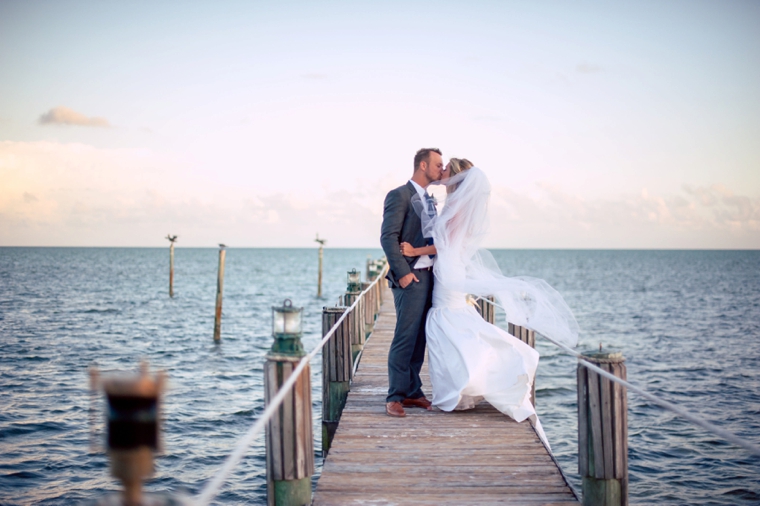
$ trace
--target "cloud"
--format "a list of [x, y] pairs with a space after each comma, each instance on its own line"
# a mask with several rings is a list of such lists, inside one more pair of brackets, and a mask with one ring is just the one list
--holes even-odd
[[648, 248], [760, 248], [760, 198], [738, 195], [720, 184], [703, 187], [685, 186], [680, 193], [659, 195], [645, 188], [636, 194], [620, 194], [607, 198], [585, 198], [548, 183], [537, 183], [537, 191], [530, 194], [515, 192], [506, 188], [494, 188], [493, 199], [491, 247]]
[[[312, 185], [307, 192], [298, 193], [287, 183], [270, 190], [262, 189], [258, 180], [247, 183], [225, 177], [203, 178], [188, 172], [186, 163], [149, 150], [101, 149], [78, 143], [0, 141], [0, 245], [79, 246], [163, 246], [167, 230], [182, 236], [184, 246], [213, 246], [220, 242], [242, 247], [312, 247], [315, 232], [328, 239], [330, 247], [378, 247], [384, 195], [402, 182], [388, 173], [365, 175], [366, 181], [348, 175], [346, 186], [332, 185], [336, 172], [323, 173], [324, 185]], [[597, 198], [575, 193], [558, 184], [538, 183], [521, 192], [499, 184], [492, 185], [491, 232], [485, 247], [501, 248], [760, 248], [760, 197], [739, 194], [723, 185], [686, 186], [675, 192], [664, 193], [653, 187]]]
[[111, 126], [105, 118], [95, 117], [89, 117], [63, 106], [59, 106], [51, 109], [46, 113], [41, 115], [38, 120], [39, 124], [44, 125], [52, 124], [59, 125], [87, 126], [92, 127], [103, 127], [107, 128]]
[[576, 65], [576, 71], [580, 73], [588, 74], [600, 72], [604, 69], [600, 66], [595, 64], [584, 62]]
[[328, 78], [327, 74], [319, 73], [305, 73], [307, 74], [302, 74], [301, 77], [305, 79], [318, 80], [323, 80]]

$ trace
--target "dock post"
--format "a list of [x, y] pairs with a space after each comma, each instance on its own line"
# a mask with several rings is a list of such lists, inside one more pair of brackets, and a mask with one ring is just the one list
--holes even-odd
[[[375, 261], [377, 275], [379, 276], [383, 271], [388, 260], [384, 257]], [[378, 308], [382, 305], [383, 299], [383, 291], [380, 286], [380, 283], [377, 283], [377, 288], [379, 296], [378, 300], [379, 304]], [[377, 312], [379, 313], [379, 308]]]
[[318, 258], [318, 283], [317, 298], [322, 298], [322, 289], [323, 267], [323, 247], [327, 240], [319, 238], [318, 233], [314, 242], [319, 243]]
[[171, 234], [167, 234], [167, 238], [170, 242], [170, 258], [169, 281], [169, 292], [170, 298], [173, 298], [174, 293], [173, 290], [174, 266], [174, 244], [178, 237], [177, 235], [172, 236]]
[[[277, 413], [268, 423], [266, 429], [267, 506], [303, 506], [311, 503], [311, 477], [314, 472], [314, 463], [310, 369], [307, 364], [298, 380], [285, 398]], [[267, 354], [264, 371], [265, 404], [269, 403], [300, 362], [305, 354], [301, 341], [302, 329], [302, 308], [294, 308], [290, 300], [285, 300], [282, 307], [273, 307], [273, 346]]]
[[[381, 305], [381, 291], [380, 282], [374, 284], [373, 291], [373, 306], [372, 310], [373, 314], [373, 322], [379, 314]], [[376, 280], [379, 274], [381, 268], [379, 266], [377, 261], [373, 261], [370, 265], [368, 270], [368, 274], [367, 281], [372, 282]]]
[[[535, 349], [535, 332], [525, 327], [515, 325], [512, 323], [508, 323], [508, 333], [516, 337], [533, 348]], [[536, 405], [536, 390], [535, 377], [534, 380], [531, 393], [531, 402], [535, 408]], [[493, 312], [493, 306], [489, 304], [490, 307]]]
[[495, 302], [495, 297], [491, 296], [483, 297], [478, 301], [476, 301], [476, 309], [483, 319], [489, 323], [494, 324], [495, 322], [495, 309], [493, 305], [487, 302], [488, 301]]
[[219, 343], [221, 339], [222, 302], [223, 296], [224, 270], [226, 253], [224, 244], [220, 244], [219, 256], [218, 273], [217, 287], [215, 311], [214, 334], [214, 342]]
[[[322, 450], [323, 458], [327, 455], [349, 392], [352, 373], [352, 354], [348, 318], [345, 318], [323, 349], [322, 366]], [[322, 318], [322, 336], [326, 335], [329, 331], [346, 311], [347, 307], [324, 307]]]
[[[347, 318], [350, 323], [350, 330], [352, 350], [352, 365], [356, 360], [357, 356], [362, 349], [365, 341], [363, 310], [363, 301], [361, 299], [357, 305]], [[345, 306], [350, 307], [361, 294], [361, 288], [360, 273], [353, 268], [348, 274], [347, 290], [344, 299]]]
[[[578, 364], [577, 372], [578, 382], [578, 437], [579, 473], [582, 478], [583, 504], [598, 506], [628, 506], [627, 421], [627, 392], [625, 388]], [[584, 355], [585, 359], [621, 379], [626, 379], [626, 369], [623, 355], [618, 352], [598, 352]]]
[[[374, 294], [373, 290], [370, 290], [364, 295], [362, 316], [364, 333], [365, 333], [365, 342], [367, 337], [369, 337], [373, 330], [374, 326], [375, 309]], [[370, 283], [361, 283], [361, 290], [364, 291], [370, 287]]]

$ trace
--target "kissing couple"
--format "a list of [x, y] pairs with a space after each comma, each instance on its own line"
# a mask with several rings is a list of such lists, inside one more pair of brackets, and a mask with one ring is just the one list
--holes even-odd
[[[393, 294], [397, 320], [393, 339], [388, 356], [389, 387], [385, 412], [392, 417], [406, 417], [405, 408], [416, 407], [431, 410], [433, 405], [443, 411], [471, 409], [483, 399], [518, 422], [531, 418], [539, 435], [546, 440], [529, 397], [540, 357], [537, 351], [500, 328], [485, 321], [468, 301], [468, 295], [485, 298], [493, 295], [511, 323], [528, 328], [571, 347], [577, 345], [578, 325], [572, 312], [560, 294], [543, 280], [524, 276], [507, 277], [502, 274], [490, 253], [479, 246], [488, 233], [490, 185], [485, 173], [466, 159], [451, 158], [444, 167], [441, 150], [430, 148], [416, 152], [412, 177], [406, 184], [389, 192], [385, 200], [380, 242], [389, 263], [387, 278]], [[432, 395], [431, 401], [423, 394], [420, 374], [427, 345]], [[445, 185], [446, 198], [439, 216], [434, 198], [426, 190], [430, 184]]]

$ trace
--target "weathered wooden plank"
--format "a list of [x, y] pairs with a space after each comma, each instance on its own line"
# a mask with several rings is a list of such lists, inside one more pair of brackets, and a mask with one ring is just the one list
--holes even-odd
[[[612, 406], [612, 382], [608, 379], [600, 376], [600, 390], [602, 413], [602, 431], [604, 464], [604, 479], [610, 479], [614, 477], [614, 457], [613, 452], [614, 448], [613, 429]], [[602, 369], [611, 372], [610, 364], [601, 364]]]
[[589, 449], [588, 442], [588, 428], [587, 395], [587, 369], [583, 366], [579, 364], [577, 370], [578, 408], [578, 445], [579, 473], [582, 477], [588, 474], [588, 453]]
[[[292, 480], [296, 479], [293, 462], [295, 456], [294, 439], [294, 397], [292, 388], [285, 397], [282, 406], [283, 432], [283, 480]], [[281, 364], [282, 370], [282, 382], [287, 381], [293, 370], [293, 364], [289, 362], [284, 362]]]
[[[272, 469], [272, 475], [276, 480], [283, 479], [283, 457], [282, 442], [279, 436], [281, 429], [281, 413], [279, 413], [272, 417], [269, 423], [270, 430], [268, 434], [271, 443]], [[276, 363], [271, 362], [267, 362], [265, 367], [267, 368], [267, 381], [268, 385], [278, 385], [278, 368]], [[270, 388], [265, 388], [268, 392]]]
[[589, 465], [590, 471], [593, 470], [594, 476], [599, 479], [603, 479], [604, 467], [604, 461], [602, 431], [602, 425], [600, 405], [601, 404], [600, 393], [599, 375], [593, 371], [587, 370], [587, 390], [589, 398], [590, 423], [592, 428], [591, 441], [592, 450], [589, 454]]
[[306, 382], [302, 379], [304, 374], [309, 374], [309, 367], [307, 366], [294, 387], [294, 408], [296, 445], [294, 459], [295, 457], [294, 467], [295, 475], [299, 478], [307, 476], [307, 471], [306, 442], [309, 437], [307, 431], [312, 431], [311, 420], [306, 420], [304, 407], [307, 405], [304, 396], [307, 395], [306, 391]]

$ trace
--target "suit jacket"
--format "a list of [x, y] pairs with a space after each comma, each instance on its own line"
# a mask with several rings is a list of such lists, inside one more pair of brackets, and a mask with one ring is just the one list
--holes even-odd
[[413, 266], [419, 257], [404, 257], [400, 251], [400, 242], [409, 242], [414, 248], [426, 246], [426, 241], [422, 233], [420, 218], [414, 210], [411, 201], [412, 197], [418, 193], [410, 181], [405, 184], [393, 190], [388, 193], [385, 200], [382, 226], [381, 231], [381, 244], [389, 264], [389, 270], [386, 277], [389, 281], [389, 287], [394, 288], [400, 287], [398, 280], [412, 271]]

